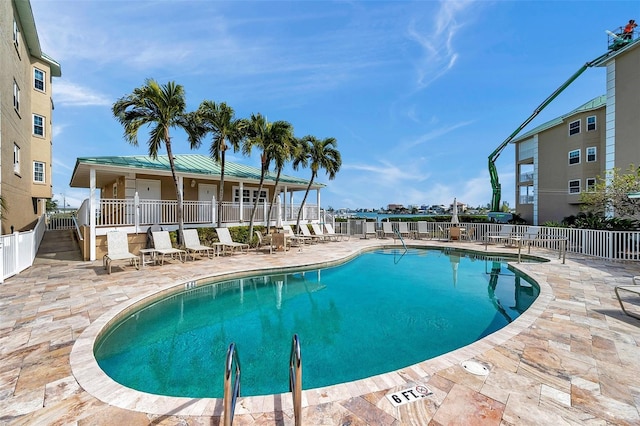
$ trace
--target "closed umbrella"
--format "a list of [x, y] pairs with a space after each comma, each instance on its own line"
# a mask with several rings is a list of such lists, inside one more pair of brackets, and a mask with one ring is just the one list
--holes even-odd
[[454, 199], [452, 213], [451, 223], [455, 224], [459, 224], [458, 212], [457, 201], [455, 197]]

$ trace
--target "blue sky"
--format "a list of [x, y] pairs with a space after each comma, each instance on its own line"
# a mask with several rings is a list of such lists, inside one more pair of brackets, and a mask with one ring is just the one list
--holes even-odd
[[[122, 137], [122, 128], [111, 115], [111, 104], [151, 78], [163, 83], [173, 81], [184, 86], [189, 110], [206, 99], [231, 105], [239, 118], [262, 112], [270, 121], [287, 120], [294, 126], [296, 136], [336, 137], [343, 167], [332, 182], [322, 173], [318, 180], [327, 185], [321, 194], [323, 208], [380, 208], [392, 202], [407, 205], [450, 204], [454, 197], [472, 206], [486, 205], [492, 197], [486, 158], [554, 90], [585, 63], [607, 51], [606, 29], [614, 30], [632, 18], [640, 19], [640, 1], [335, 1], [256, 1], [83, 1], [31, 0], [42, 50], [61, 64], [63, 77], [54, 79], [53, 180], [54, 198], [76, 207], [88, 196], [88, 190], [68, 187], [76, 157], [147, 154], [147, 133], [139, 134], [140, 147], [130, 146]], [[526, 131], [605, 93], [605, 69], [589, 69], [527, 127]], [[497, 163], [504, 199], [514, 206], [514, 147], [506, 147]], [[176, 153], [190, 153], [184, 134], [176, 130], [172, 137]], [[238, 152], [227, 159], [257, 166], [259, 156], [243, 157]], [[308, 179], [309, 169], [286, 172]], [[198, 152], [208, 154], [208, 140]]]

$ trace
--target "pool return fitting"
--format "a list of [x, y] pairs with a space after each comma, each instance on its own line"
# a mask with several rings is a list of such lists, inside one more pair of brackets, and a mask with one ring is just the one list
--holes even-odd
[[[241, 370], [239, 358], [235, 343], [231, 343], [227, 352], [224, 380], [223, 413], [223, 422], [224, 426], [231, 426], [233, 423], [236, 401], [240, 394], [240, 382]], [[298, 335], [294, 334], [292, 341], [289, 364], [289, 390], [292, 392], [295, 426], [302, 426], [301, 417], [302, 367], [300, 345]], [[234, 363], [235, 365], [235, 378], [232, 386], [231, 380], [234, 372]]]

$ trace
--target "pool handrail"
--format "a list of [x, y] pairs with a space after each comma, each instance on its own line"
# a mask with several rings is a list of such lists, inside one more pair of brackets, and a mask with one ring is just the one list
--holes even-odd
[[[225, 369], [224, 384], [223, 414], [224, 420], [224, 426], [232, 426], [237, 397], [240, 396], [240, 381], [241, 371], [239, 357], [237, 350], [234, 343], [231, 343], [227, 352]], [[235, 378], [232, 391], [231, 382], [234, 362], [235, 360]]]
[[290, 356], [289, 375], [289, 389], [292, 393], [293, 404], [295, 424], [297, 426], [301, 426], [301, 411], [302, 371], [301, 352], [299, 339], [297, 334], [294, 334], [292, 340], [292, 344]]

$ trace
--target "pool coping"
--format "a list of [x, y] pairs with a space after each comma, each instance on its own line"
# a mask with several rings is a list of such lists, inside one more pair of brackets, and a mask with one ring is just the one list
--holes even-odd
[[[399, 247], [395, 245], [380, 245], [382, 246], [360, 248], [339, 259], [309, 263], [288, 267], [266, 267], [237, 272], [210, 274], [195, 279], [169, 284], [158, 290], [154, 290], [112, 307], [89, 325], [78, 338], [70, 353], [71, 371], [78, 383], [91, 395], [105, 403], [124, 409], [158, 415], [221, 416], [223, 411], [223, 398], [196, 398], [163, 396], [130, 389], [116, 382], [102, 371], [94, 357], [93, 350], [96, 341], [108, 326], [118, 321], [132, 311], [165, 296], [184, 290], [187, 284], [213, 278], [217, 280], [231, 279], [263, 273], [277, 273], [308, 268], [329, 267], [346, 262], [367, 251]], [[328, 403], [366, 394], [427, 383], [430, 377], [438, 371], [460, 364], [504, 343], [532, 325], [546, 309], [553, 298], [553, 291], [549, 283], [534, 271], [536, 264], [528, 263], [527, 271], [521, 270], [516, 262], [509, 262], [510, 266], [525, 274], [537, 283], [540, 289], [539, 295], [530, 307], [514, 321], [501, 329], [475, 342], [455, 350], [404, 368], [359, 380], [318, 388], [302, 390], [302, 408], [324, 403]], [[271, 395], [240, 397], [237, 402], [235, 414], [258, 414], [267, 412], [293, 410], [292, 399], [289, 392]], [[484, 255], [501, 255], [513, 257], [512, 253], [499, 251], [487, 253], [479, 250], [463, 250]], [[526, 256], [554, 262], [558, 261], [537, 256]], [[447, 246], [434, 245], [430, 248], [451, 248]], [[426, 248], [417, 245], [407, 247]]]

